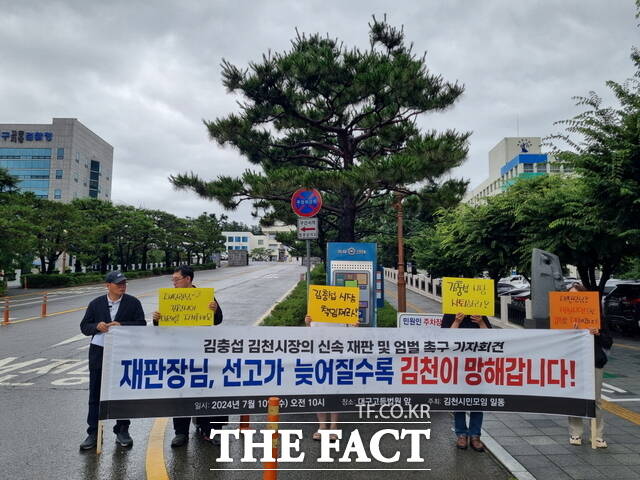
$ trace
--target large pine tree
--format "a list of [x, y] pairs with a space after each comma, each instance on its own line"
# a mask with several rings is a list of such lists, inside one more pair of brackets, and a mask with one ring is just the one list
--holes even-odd
[[192, 172], [169, 177], [177, 188], [192, 189], [204, 198], [217, 199], [225, 208], [234, 209], [241, 201], [250, 200], [258, 207], [282, 208], [297, 188], [308, 187], [320, 190], [324, 198], [322, 221], [325, 226], [336, 228], [338, 241], [355, 241], [355, 226], [358, 215], [372, 200], [396, 191], [411, 195], [418, 192], [417, 184], [437, 185], [442, 176], [462, 163], [466, 157], [469, 133], [420, 131], [415, 120], [420, 114], [445, 110], [454, 104], [463, 92], [463, 85], [448, 82], [428, 71], [425, 56], [415, 56], [402, 31], [374, 18], [370, 24], [370, 49], [346, 48], [340, 41], [326, 36], [298, 34], [288, 52], [263, 55], [262, 60], [243, 69], [223, 61], [223, 83], [230, 93], [241, 94], [240, 112], [205, 123], [211, 138], [222, 146], [231, 145], [259, 169], [247, 171], [239, 178], [222, 175], [209, 182]]

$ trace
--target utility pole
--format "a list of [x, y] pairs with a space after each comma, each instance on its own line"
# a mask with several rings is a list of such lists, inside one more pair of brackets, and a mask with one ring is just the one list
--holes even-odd
[[398, 265], [397, 272], [398, 276], [397, 283], [397, 300], [398, 312], [406, 312], [406, 287], [405, 274], [404, 251], [403, 224], [403, 208], [402, 204], [403, 196], [400, 192], [394, 192], [394, 207], [397, 212], [397, 229], [398, 251]]

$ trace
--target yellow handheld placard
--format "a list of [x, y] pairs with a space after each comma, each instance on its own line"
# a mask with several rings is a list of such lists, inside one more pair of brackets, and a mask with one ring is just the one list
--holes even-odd
[[161, 326], [209, 326], [213, 325], [214, 312], [209, 309], [208, 305], [214, 298], [214, 288], [161, 288], [159, 291], [159, 310], [161, 317], [158, 323]]
[[308, 308], [308, 313], [314, 322], [338, 323], [349, 324], [357, 324], [359, 311], [359, 287], [347, 287], [316, 285], [310, 285], [309, 289]]
[[442, 279], [442, 305], [443, 313], [448, 314], [462, 313], [466, 315], [479, 315], [494, 316], [494, 281], [490, 279], [475, 279], [446, 277]]

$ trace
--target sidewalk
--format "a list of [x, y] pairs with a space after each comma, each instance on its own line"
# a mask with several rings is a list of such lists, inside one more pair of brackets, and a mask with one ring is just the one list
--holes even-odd
[[[614, 345], [605, 371], [603, 387], [604, 437], [610, 446], [606, 449], [591, 450], [588, 423], [585, 419], [585, 433], [582, 446], [570, 446], [567, 418], [563, 416], [509, 413], [485, 413], [482, 438], [488, 450], [519, 480], [544, 479], [562, 480], [567, 479], [640, 479], [640, 340], [623, 338], [614, 338]], [[440, 313], [440, 303], [407, 290], [407, 308], [413, 312]], [[385, 286], [386, 300], [396, 307], [396, 284], [386, 281]]]

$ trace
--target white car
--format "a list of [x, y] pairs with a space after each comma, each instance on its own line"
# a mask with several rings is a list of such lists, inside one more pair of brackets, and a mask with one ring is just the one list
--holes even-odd
[[514, 288], [526, 288], [530, 286], [529, 282], [524, 276], [520, 275], [514, 275], [502, 278], [498, 281], [501, 283], [508, 283], [514, 286]]

